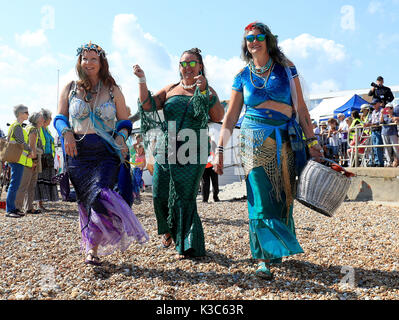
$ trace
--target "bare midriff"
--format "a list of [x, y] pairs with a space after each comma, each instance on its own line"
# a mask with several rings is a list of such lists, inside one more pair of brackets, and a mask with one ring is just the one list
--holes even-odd
[[260, 104], [253, 108], [260, 109], [270, 109], [281, 113], [285, 115], [290, 118], [291, 118], [293, 110], [292, 106], [282, 103], [270, 100], [268, 101], [266, 101]]

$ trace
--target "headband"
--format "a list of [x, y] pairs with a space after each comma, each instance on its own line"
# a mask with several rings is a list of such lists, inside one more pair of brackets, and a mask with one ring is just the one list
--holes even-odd
[[77, 51], [77, 56], [79, 56], [85, 51], [94, 51], [96, 52], [98, 56], [102, 55], [104, 59], [106, 55], [104, 50], [99, 46], [95, 44], [94, 45], [91, 41], [87, 44], [85, 44], [78, 48]]

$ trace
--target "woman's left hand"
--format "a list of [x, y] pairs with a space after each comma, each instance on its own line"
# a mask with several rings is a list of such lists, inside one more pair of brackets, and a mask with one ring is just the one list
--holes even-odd
[[321, 162], [321, 158], [324, 156], [324, 152], [319, 144], [317, 144], [309, 148], [309, 152], [310, 156], [316, 160], [317, 162]]
[[207, 86], [207, 82], [206, 78], [202, 75], [199, 75], [193, 78], [197, 81], [196, 82], [197, 87], [199, 87], [200, 91], [202, 91], [206, 90]]
[[124, 158], [125, 157], [126, 157], [129, 151], [129, 150], [125, 142], [123, 137], [121, 136], [117, 136], [115, 140], [116, 143], [121, 146], [121, 152]]

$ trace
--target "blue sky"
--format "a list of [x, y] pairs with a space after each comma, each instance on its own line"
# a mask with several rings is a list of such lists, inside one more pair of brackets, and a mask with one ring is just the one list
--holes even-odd
[[243, 28], [249, 23], [256, 20], [266, 23], [279, 38], [279, 44], [288, 57], [295, 63], [303, 79], [303, 85], [307, 94], [366, 88], [379, 75], [384, 76], [386, 85], [399, 85], [399, 0], [360, 0], [356, 1], [298, 0], [263, 1], [252, 2], [232, 0], [175, 1], [147, 0], [79, 1], [1, 0], [0, 22], [0, 128], [7, 130], [6, 123], [13, 121], [12, 106], [21, 103], [26, 104], [32, 112], [44, 107], [56, 113], [58, 69], [60, 86], [75, 78], [76, 49], [82, 44], [92, 41], [102, 46], [107, 53], [112, 73], [121, 87], [129, 106], [135, 111], [137, 96], [137, 82], [131, 71], [132, 64], [139, 63], [146, 73], [149, 89], [156, 91], [169, 83], [178, 81], [177, 63], [182, 51], [196, 46], [202, 50], [209, 81], [222, 99], [229, 99], [232, 79], [244, 63], [240, 60], [240, 50]]

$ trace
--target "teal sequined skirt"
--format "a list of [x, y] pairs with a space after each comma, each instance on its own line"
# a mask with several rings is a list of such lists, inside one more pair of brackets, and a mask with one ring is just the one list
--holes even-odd
[[259, 167], [253, 169], [250, 173], [246, 181], [247, 193], [247, 201], [249, 213], [249, 235], [251, 252], [254, 259], [270, 260], [275, 263], [282, 262], [280, 258], [300, 253], [304, 253], [296, 238], [295, 228], [293, 216], [293, 205], [290, 205], [288, 209], [284, 193], [281, 194], [282, 201], [277, 201], [271, 194], [272, 186], [270, 181], [263, 168]]
[[[281, 263], [281, 258], [304, 252], [296, 237], [293, 215], [293, 199], [295, 187], [295, 168], [293, 152], [290, 147], [288, 135], [282, 123], [285, 117], [280, 117], [278, 112], [268, 112], [268, 119], [251, 116], [245, 117], [242, 125], [241, 148], [242, 157], [246, 171], [247, 202], [249, 214], [249, 235], [252, 258], [257, 259], [268, 260], [272, 263]], [[256, 145], [248, 149], [248, 145], [253, 141], [253, 137], [256, 137]], [[280, 136], [276, 143], [276, 134]]]

